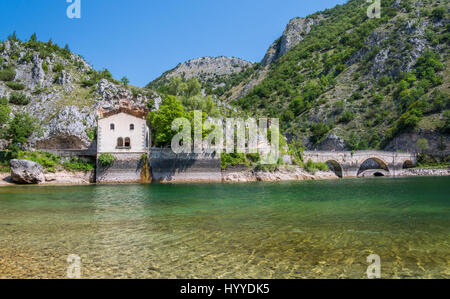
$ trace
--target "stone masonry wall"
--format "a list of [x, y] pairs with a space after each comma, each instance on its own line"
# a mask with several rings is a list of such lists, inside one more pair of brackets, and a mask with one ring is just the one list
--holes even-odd
[[162, 182], [221, 182], [222, 178], [220, 158], [219, 154], [174, 154], [171, 149], [166, 149], [152, 148], [150, 151], [150, 167], [153, 181]]
[[141, 182], [141, 172], [143, 164], [141, 157], [142, 157], [142, 153], [124, 153], [119, 154], [115, 153], [117, 154], [112, 154], [116, 157], [116, 161], [110, 166], [105, 167], [100, 165], [97, 158], [97, 170], [96, 177], [97, 183], [132, 183]]

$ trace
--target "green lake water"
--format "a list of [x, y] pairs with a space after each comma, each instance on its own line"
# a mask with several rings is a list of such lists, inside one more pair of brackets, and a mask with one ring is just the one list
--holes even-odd
[[81, 256], [81, 278], [367, 278], [367, 258], [371, 253], [381, 256], [381, 278], [450, 278], [450, 177], [432, 178], [387, 178], [292, 182], [288, 183], [206, 184], [103, 185], [62, 187], [0, 187], [0, 278], [65, 278], [68, 266], [67, 257], [72, 254]]

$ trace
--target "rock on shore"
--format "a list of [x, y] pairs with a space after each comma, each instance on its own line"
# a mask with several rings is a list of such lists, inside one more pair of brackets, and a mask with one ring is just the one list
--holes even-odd
[[39, 164], [31, 161], [25, 160], [19, 160], [15, 159], [10, 161], [11, 173], [11, 178], [14, 183], [23, 184], [40, 184], [45, 182], [45, 179], [43, 167]]
[[450, 176], [450, 169], [427, 169], [419, 168], [415, 168], [413, 169], [407, 169], [403, 171], [400, 175], [401, 176]]
[[291, 167], [282, 168], [278, 170], [273, 172], [257, 171], [250, 170], [246, 171], [241, 171], [229, 172], [223, 173], [223, 182], [265, 182], [288, 181], [306, 180], [329, 179], [337, 179], [338, 177], [335, 173], [330, 171], [326, 172], [319, 171], [314, 174], [310, 174], [303, 169], [299, 167], [295, 167], [291, 166]]

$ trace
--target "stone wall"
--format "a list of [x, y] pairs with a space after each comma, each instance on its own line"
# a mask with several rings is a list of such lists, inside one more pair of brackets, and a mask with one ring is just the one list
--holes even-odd
[[153, 181], [160, 182], [221, 182], [222, 180], [220, 157], [220, 154], [176, 154], [170, 149], [151, 148], [150, 153], [150, 167]]
[[97, 183], [132, 183], [141, 182], [141, 171], [143, 166], [142, 153], [116, 153], [112, 155], [116, 157], [116, 159], [112, 165], [105, 167], [100, 164], [97, 158], [97, 164], [96, 177]]
[[54, 154], [61, 158], [61, 161], [64, 162], [68, 161], [72, 158], [77, 158], [85, 162], [95, 162], [96, 160], [97, 153], [95, 149], [72, 150], [64, 150], [46, 149], [41, 150], [41, 151]]

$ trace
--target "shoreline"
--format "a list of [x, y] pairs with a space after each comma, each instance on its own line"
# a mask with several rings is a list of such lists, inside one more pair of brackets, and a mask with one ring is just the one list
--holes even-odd
[[[169, 180], [158, 181], [154, 182], [163, 184], [174, 183], [181, 183], [185, 184], [194, 183], [240, 183], [263, 182], [281, 182], [298, 181], [321, 180], [336, 180], [340, 179], [334, 172], [328, 171], [318, 171], [314, 174], [309, 173], [301, 168], [292, 166], [279, 169], [280, 170], [273, 172], [256, 172], [252, 170], [223, 171], [221, 181], [207, 181], [195, 179]], [[94, 172], [78, 172], [60, 171], [62, 172], [50, 173], [45, 174], [46, 182], [41, 184], [36, 184], [33, 186], [68, 186], [91, 185], [103, 185], [93, 181]], [[446, 168], [442, 169], [436, 168], [412, 168], [403, 170], [395, 176], [386, 176], [391, 178], [410, 177], [435, 177], [450, 176], [450, 169]], [[0, 173], [0, 187], [9, 186], [31, 186], [26, 184], [17, 184], [12, 182], [10, 173]], [[113, 184], [130, 184], [130, 182], [117, 182]]]

